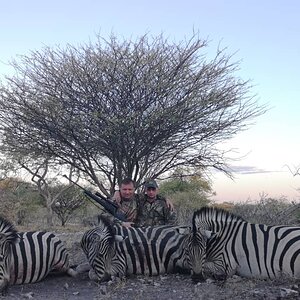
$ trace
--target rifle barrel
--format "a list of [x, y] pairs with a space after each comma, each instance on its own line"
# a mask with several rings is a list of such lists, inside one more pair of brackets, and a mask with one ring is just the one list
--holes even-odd
[[70, 181], [70, 182], [74, 184], [84, 191], [85, 195], [86, 195], [94, 200], [104, 208], [104, 209], [115, 217], [122, 221], [127, 221], [126, 217], [123, 213], [119, 212], [117, 212], [118, 206], [118, 205], [107, 199], [99, 193], [97, 191], [95, 194], [79, 185], [78, 183], [73, 181], [65, 175], [62, 176], [66, 178]]

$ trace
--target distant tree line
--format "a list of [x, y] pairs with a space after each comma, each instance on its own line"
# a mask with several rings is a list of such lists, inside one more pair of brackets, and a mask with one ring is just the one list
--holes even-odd
[[[18, 225], [28, 225], [33, 222], [38, 224], [43, 215], [47, 216], [47, 199], [41, 195], [39, 189], [33, 184], [12, 178], [0, 179], [0, 209], [3, 214]], [[179, 223], [186, 223], [190, 221], [193, 211], [201, 207], [210, 203], [210, 198], [212, 190], [209, 182], [202, 178], [199, 178], [195, 177], [189, 177], [170, 179], [161, 184], [161, 193], [165, 196], [170, 197], [174, 203], [176, 208]], [[88, 224], [87, 219], [93, 220], [97, 214], [100, 214], [102, 208], [90, 199], [85, 196], [82, 190], [70, 185], [55, 184], [48, 188], [48, 192], [55, 196], [55, 201], [51, 205], [54, 215], [59, 222], [59, 225], [63, 226], [67, 225], [70, 221], [74, 222], [73, 217], [81, 210], [85, 211], [87, 206], [91, 207], [89, 212], [85, 214], [84, 219]], [[51, 221], [50, 225], [48, 221], [44, 226], [53, 226], [55, 222]]]

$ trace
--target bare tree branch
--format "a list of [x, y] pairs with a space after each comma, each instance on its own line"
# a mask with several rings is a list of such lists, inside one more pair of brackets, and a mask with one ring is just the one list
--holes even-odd
[[101, 192], [107, 195], [112, 194], [115, 187], [124, 177], [131, 177], [139, 183], [143, 182], [144, 178], [161, 176], [178, 167], [215, 168], [229, 174], [227, 166], [227, 157], [217, 147], [218, 143], [232, 137], [249, 126], [254, 119], [265, 112], [267, 108], [258, 106], [251, 92], [251, 84], [234, 76], [240, 64], [231, 62], [232, 57], [225, 54], [225, 50], [219, 50], [211, 61], [206, 61], [204, 50], [208, 43], [194, 35], [189, 40], [178, 43], [171, 43], [162, 36], [151, 38], [146, 34], [135, 41], [119, 40], [113, 35], [108, 41], [99, 37], [98, 43], [85, 45], [76, 48], [71, 46], [53, 49], [47, 47], [41, 51], [35, 51], [19, 60], [11, 62], [18, 75], [6, 78], [6, 83], [0, 86], [0, 133], [2, 141], [1, 150], [5, 153], [36, 156], [53, 157], [76, 168], [89, 180], [98, 186]]

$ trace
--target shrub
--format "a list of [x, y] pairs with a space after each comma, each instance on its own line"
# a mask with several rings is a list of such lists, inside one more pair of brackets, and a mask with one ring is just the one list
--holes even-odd
[[171, 199], [176, 209], [178, 224], [190, 224], [191, 222], [193, 212], [198, 209], [209, 204], [211, 202], [209, 198], [212, 194], [210, 182], [206, 180], [199, 176], [192, 176], [190, 177], [184, 177], [174, 178], [162, 183], [160, 186], [160, 193], [164, 196]]
[[269, 225], [295, 225], [299, 223], [300, 209], [300, 204], [296, 204], [293, 202], [289, 201], [284, 197], [277, 199], [271, 198], [266, 195], [262, 195], [260, 201], [252, 202], [248, 201], [235, 204], [231, 211], [236, 214], [242, 217], [249, 222], [253, 223], [257, 223]]

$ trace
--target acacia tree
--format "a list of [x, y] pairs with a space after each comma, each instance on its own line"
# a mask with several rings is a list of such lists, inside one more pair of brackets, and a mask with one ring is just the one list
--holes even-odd
[[[62, 171], [58, 164], [54, 164], [55, 162], [50, 157], [42, 159], [35, 158], [37, 160], [29, 159], [23, 159], [14, 157], [20, 166], [28, 172], [31, 176], [31, 180], [36, 186], [40, 195], [44, 199], [47, 211], [47, 226], [53, 226], [53, 211], [57, 214], [64, 225], [75, 209], [77, 209], [76, 205], [82, 205], [81, 197], [79, 193], [73, 197], [68, 196], [69, 190], [73, 190], [73, 186], [69, 183], [66, 185], [59, 184], [58, 180], [62, 175], [61, 173]], [[64, 221], [62, 221], [58, 212], [59, 211], [58, 207], [55, 207], [55, 204], [62, 200], [62, 196], [67, 198], [64, 201], [66, 207], [66, 202], [70, 202], [68, 206], [73, 208], [69, 210], [69, 216]], [[69, 166], [69, 171], [66, 166], [63, 171], [68, 174], [66, 176], [68, 180], [74, 180], [77, 182], [79, 178], [77, 173], [74, 169], [73, 166]]]
[[232, 57], [219, 49], [212, 60], [207, 60], [204, 52], [209, 43], [195, 35], [191, 39], [177, 43], [165, 39], [162, 35], [157, 37], [142, 36], [134, 40], [120, 40], [113, 35], [107, 40], [98, 36], [96, 42], [76, 47], [69, 45], [64, 48], [53, 48], [47, 47], [11, 62], [16, 75], [8, 76], [0, 88], [0, 118], [1, 150], [6, 153], [23, 153], [23, 155], [54, 157], [75, 167], [100, 189], [106, 195], [110, 194], [123, 177], [132, 177], [138, 184], [148, 177], [157, 178], [180, 166], [201, 168], [212, 167], [227, 172], [226, 156], [217, 146], [220, 142], [233, 136], [238, 132], [246, 128], [255, 117], [265, 112], [265, 108], [258, 106], [248, 81], [244, 81], [235, 76], [239, 63], [230, 63]]
[[66, 224], [70, 219], [76, 210], [77, 210], [83, 206], [85, 202], [86, 201], [85, 196], [78, 188], [74, 187], [66, 189], [64, 185], [59, 185], [54, 188], [59, 191], [64, 190], [65, 192], [58, 197], [56, 202], [52, 205], [52, 209], [53, 211], [61, 222], [61, 226], [65, 226]]

